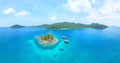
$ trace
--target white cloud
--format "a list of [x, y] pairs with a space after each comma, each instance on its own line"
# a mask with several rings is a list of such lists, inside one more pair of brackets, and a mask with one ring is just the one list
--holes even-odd
[[[105, 24], [110, 25], [117, 25], [118, 27], [118, 22], [120, 24], [120, 17], [119, 19], [120, 15], [120, 14], [116, 12], [119, 8], [120, 6], [120, 2], [114, 2], [113, 4], [113, 0], [106, 0], [105, 3], [105, 5], [101, 8], [98, 10], [94, 10], [93, 8], [93, 11], [90, 11], [90, 14], [87, 18], [87, 20], [91, 21], [90, 20], [92, 21], [90, 22], [96, 22]], [[119, 25], [119, 26], [120, 26], [120, 25]]]
[[92, 0], [92, 3], [96, 3], [96, 0]]
[[9, 8], [5, 10], [4, 9], [3, 14], [9, 14], [17, 12], [12, 8]]
[[30, 14], [30, 12], [28, 11], [22, 11], [17, 13], [16, 12], [15, 16], [25, 16]]
[[18, 12], [14, 9], [13, 8], [9, 8], [5, 10], [4, 9], [3, 14], [12, 14], [16, 16], [25, 16], [30, 14], [30, 12], [25, 10], [23, 11]]
[[53, 21], [57, 19], [56, 16], [52, 16], [51, 15], [50, 20], [54, 20]]
[[120, 25], [120, 19], [119, 16], [120, 18], [120, 13], [116, 12], [120, 10], [120, 1], [115, 2], [115, 0], [105, 0], [103, 4], [103, 7], [100, 8], [96, 10], [96, 8], [93, 8], [92, 5], [93, 2], [94, 4], [98, 1], [96, 0], [91, 0], [91, 2], [92, 2], [91, 4], [89, 0], [68, 0], [67, 3], [63, 4], [63, 6], [70, 10], [70, 11], [80, 13], [78, 12], [85, 11], [89, 12], [89, 15], [85, 17], [87, 18], [84, 19], [85, 22], [90, 23], [94, 22], [98, 23], [102, 23], [108, 25], [117, 25], [118, 26], [119, 25], [120, 27], [119, 23]]
[[73, 12], [79, 12], [87, 10], [89, 10], [91, 7], [89, 0], [68, 0], [67, 3], [63, 4], [62, 5], [67, 8]]

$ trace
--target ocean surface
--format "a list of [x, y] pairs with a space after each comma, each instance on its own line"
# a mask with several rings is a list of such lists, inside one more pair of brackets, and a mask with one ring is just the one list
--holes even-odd
[[[84, 29], [68, 30], [48, 30], [41, 28], [32, 28], [29, 27], [25, 28], [14, 29], [10, 28], [0, 28], [0, 63], [120, 63], [120, 27], [112, 27], [105, 29], [92, 29], [88, 28]], [[51, 33], [57, 37], [58, 37], [60, 41], [59, 42], [54, 48], [50, 49], [45, 49], [41, 47], [37, 44], [35, 43], [34, 36], [43, 35], [48, 33]], [[64, 41], [64, 39], [61, 39], [61, 36], [67, 36], [67, 38], [66, 39], [70, 41], [69, 44], [65, 44]]]

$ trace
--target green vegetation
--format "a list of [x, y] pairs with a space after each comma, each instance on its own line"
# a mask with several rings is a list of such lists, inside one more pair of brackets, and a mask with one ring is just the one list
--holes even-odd
[[47, 34], [43, 36], [41, 36], [41, 40], [43, 40], [50, 41], [54, 39], [54, 36], [51, 34]]
[[[85, 28], [91, 28], [100, 29], [104, 29], [108, 27], [108, 26], [101, 24], [97, 23], [93, 23], [88, 25], [87, 24], [75, 23], [65, 22], [61, 22], [63, 23], [57, 23], [51, 24], [47, 24], [35, 26], [31, 26], [34, 27], [42, 27], [46, 29], [55, 30], [59, 30], [72, 29]], [[17, 25], [14, 25], [10, 27], [13, 28], [21, 28], [26, 26]]]
[[103, 29], [107, 28], [108, 26], [102, 24], [94, 23], [93, 23], [89, 25], [78, 23], [71, 23], [67, 22], [63, 22], [61, 23], [57, 23], [49, 25], [43, 26], [44, 28], [48, 29], [52, 29], [56, 30], [59, 29], [57, 30], [62, 29], [72, 29], [85, 28], [90, 28]]
[[101, 24], [95, 23], [91, 23], [93, 24], [88, 25], [89, 27], [99, 29], [103, 29], [108, 27], [108, 26]]
[[22, 28], [26, 26], [18, 25], [17, 24], [10, 27], [13, 28]]
[[35, 36], [35, 38], [37, 38], [39, 44], [44, 48], [49, 48], [50, 46], [50, 48], [55, 46], [59, 41], [56, 37], [51, 34], [47, 34], [43, 36]]
[[43, 27], [48, 25], [46, 24], [42, 24], [44, 25], [32, 26], [33, 27]]

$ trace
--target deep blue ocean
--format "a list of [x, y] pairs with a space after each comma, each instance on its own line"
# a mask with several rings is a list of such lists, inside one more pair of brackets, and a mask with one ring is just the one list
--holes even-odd
[[[105, 29], [94, 29], [88, 28], [84, 29], [66, 30], [48, 30], [41, 28], [32, 28], [28, 27], [26, 28], [20, 28], [16, 29], [8, 28], [0, 28], [0, 63], [120, 63], [120, 27], [112, 27]], [[58, 36], [60, 41], [53, 49], [44, 49], [35, 43], [34, 36], [43, 35], [48, 33], [51, 33], [55, 35], [57, 38]], [[63, 39], [60, 38], [62, 36], [67, 36], [67, 38], [66, 39], [70, 41], [69, 44], [65, 44]], [[63, 50], [60, 50], [61, 49]]]

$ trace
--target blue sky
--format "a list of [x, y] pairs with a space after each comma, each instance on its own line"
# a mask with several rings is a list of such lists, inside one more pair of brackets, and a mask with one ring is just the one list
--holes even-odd
[[15, 24], [27, 25], [27, 26], [31, 25], [35, 25], [48, 24], [59, 22], [70, 22], [83, 23], [87, 24], [94, 23], [98, 23], [105, 24], [111, 26], [120, 26], [120, 0], [0, 0], [0, 25], [1, 27], [14, 25]]

